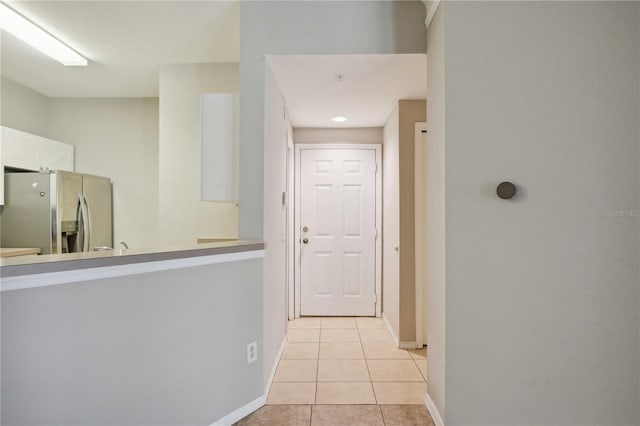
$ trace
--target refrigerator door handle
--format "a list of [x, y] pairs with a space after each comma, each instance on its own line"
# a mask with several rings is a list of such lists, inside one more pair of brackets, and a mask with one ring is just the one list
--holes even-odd
[[91, 221], [90, 208], [87, 199], [86, 195], [83, 191], [83, 202], [85, 209], [86, 214], [85, 227], [85, 233], [86, 249], [83, 251], [91, 251]]
[[79, 194], [78, 196], [80, 208], [79, 216], [79, 220], [82, 224], [82, 243], [80, 251], [83, 252], [89, 251], [89, 234], [90, 226], [89, 221], [88, 208], [86, 204], [86, 200], [83, 195], [84, 194]]
[[76, 216], [77, 222], [77, 234], [79, 239], [78, 243], [80, 246], [78, 251], [82, 253], [85, 249], [85, 234], [84, 230], [85, 228], [84, 224], [85, 222], [84, 211], [84, 207], [82, 198], [82, 194], [78, 194], [77, 212]]

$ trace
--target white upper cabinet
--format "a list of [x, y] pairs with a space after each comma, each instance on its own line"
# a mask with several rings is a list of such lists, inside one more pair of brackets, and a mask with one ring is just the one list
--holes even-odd
[[46, 139], [43, 145], [44, 156], [43, 169], [54, 170], [74, 171], [74, 146], [68, 144]]
[[6, 127], [1, 127], [0, 140], [0, 166], [2, 173], [0, 173], [0, 205], [4, 205], [4, 168], [7, 167], [31, 171], [52, 170], [74, 171], [74, 146]]
[[6, 167], [12, 167], [21, 169], [38, 171], [42, 165], [43, 161], [42, 156], [42, 137], [6, 127], [2, 127], [2, 165]]
[[2, 138], [1, 142], [2, 154], [2, 166], [34, 171], [47, 170], [55, 170], [74, 171], [74, 146], [10, 128], [2, 127]]

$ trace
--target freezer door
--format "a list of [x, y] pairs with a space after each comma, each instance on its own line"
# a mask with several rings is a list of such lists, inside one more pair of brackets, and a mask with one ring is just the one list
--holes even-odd
[[83, 175], [83, 181], [84, 201], [88, 219], [88, 251], [93, 251], [113, 247], [112, 196], [112, 185], [110, 179], [91, 175]]
[[52, 229], [51, 224], [52, 210], [50, 184], [50, 175], [38, 173], [6, 173], [5, 178], [5, 204], [2, 209], [0, 234], [1, 234], [1, 247], [9, 247], [40, 248], [43, 255], [51, 253], [51, 245]]
[[81, 227], [82, 219], [81, 211], [82, 193], [82, 175], [71, 172], [56, 171], [52, 174], [55, 184], [53, 187], [53, 191], [57, 199], [57, 208], [52, 211], [53, 216], [52, 221], [55, 225], [53, 230], [52, 253], [58, 253], [77, 252], [82, 251], [82, 240], [83, 236]]

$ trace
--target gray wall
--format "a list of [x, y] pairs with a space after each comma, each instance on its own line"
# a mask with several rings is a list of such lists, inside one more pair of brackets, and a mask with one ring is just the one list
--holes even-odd
[[117, 247], [119, 241], [123, 240], [133, 248], [155, 247], [157, 243], [158, 224], [158, 98], [50, 98], [49, 133], [52, 139], [75, 145], [75, 171], [109, 177], [113, 183], [113, 207], [114, 243]]
[[0, 108], [1, 114], [1, 125], [45, 137], [49, 137], [49, 98], [42, 94], [24, 86], [5, 77], [1, 77], [1, 104]]
[[264, 379], [266, 384], [278, 360], [278, 352], [286, 334], [287, 292], [286, 266], [287, 268], [286, 249], [287, 243], [283, 237], [286, 231], [286, 210], [282, 203], [281, 194], [287, 190], [286, 185], [287, 167], [286, 163], [287, 143], [287, 135], [292, 129], [287, 115], [283, 114], [284, 108], [284, 100], [271, 69], [267, 66], [265, 77], [265, 99], [266, 111], [264, 127], [265, 131], [264, 186], [264, 194], [271, 194], [265, 200], [263, 214], [265, 250], [263, 281], [264, 343], [263, 351], [264, 357]]
[[262, 291], [260, 285], [263, 259], [257, 259], [70, 284], [3, 292], [1, 309], [2, 353], [2, 423], [14, 425], [207, 425], [263, 394], [262, 359], [250, 365], [246, 364], [246, 344], [254, 340], [261, 341], [262, 325]]
[[427, 43], [427, 91], [428, 107], [426, 168], [427, 224], [427, 250], [426, 255], [427, 289], [426, 305], [428, 348], [428, 367], [427, 371], [428, 393], [442, 417], [445, 413], [445, 336], [446, 272], [445, 255], [446, 251], [445, 238], [446, 219], [445, 214], [445, 57], [444, 17], [447, 9], [442, 3], [428, 28]]
[[[638, 424], [638, 217], [623, 215], [625, 209], [638, 213], [638, 188], [639, 2], [444, 2], [444, 98], [446, 110], [444, 121], [446, 182], [446, 424]], [[518, 184], [519, 193], [513, 201], [499, 200], [494, 193], [497, 183], [506, 179]]]

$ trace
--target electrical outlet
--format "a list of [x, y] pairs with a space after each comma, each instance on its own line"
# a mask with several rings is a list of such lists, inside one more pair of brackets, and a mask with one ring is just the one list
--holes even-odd
[[247, 345], [247, 363], [249, 364], [255, 362], [257, 359], [257, 341], [256, 343], [255, 341], [248, 344]]

